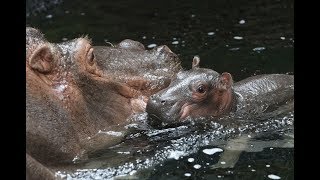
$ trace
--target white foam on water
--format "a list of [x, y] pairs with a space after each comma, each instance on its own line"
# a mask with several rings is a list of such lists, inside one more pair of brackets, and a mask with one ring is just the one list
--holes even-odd
[[277, 179], [275, 180], [280, 179], [282, 178], [278, 176], [273, 174], [269, 174], [268, 177], [268, 178], [273, 179]]
[[168, 157], [169, 159], [173, 159], [171, 158], [178, 160], [181, 156], [185, 155], [185, 152], [181, 151], [171, 151]]
[[265, 50], [267, 48], [263, 47], [257, 47], [252, 50], [254, 51], [258, 51]]
[[226, 164], [226, 162], [222, 161], [223, 162], [219, 162], [222, 164]]
[[136, 173], [137, 171], [136, 170], [132, 170], [129, 174], [130, 175], [132, 175]]
[[213, 148], [211, 149], [203, 149], [203, 153], [210, 155], [212, 155], [218, 152], [222, 152], [223, 150], [219, 148]]

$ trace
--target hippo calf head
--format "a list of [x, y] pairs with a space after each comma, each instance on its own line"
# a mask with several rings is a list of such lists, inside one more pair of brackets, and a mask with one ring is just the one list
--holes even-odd
[[203, 68], [199, 68], [200, 59], [196, 55], [193, 60], [192, 69], [187, 71], [183, 71], [179, 72], [168, 87], [151, 96], [148, 102], [146, 111], [149, 113], [150, 124], [156, 126], [162, 124], [169, 124], [182, 122], [186, 117], [211, 116], [219, 116], [230, 111], [233, 103], [234, 102], [232, 86], [233, 82], [232, 76], [227, 72], [220, 74], [214, 70]]

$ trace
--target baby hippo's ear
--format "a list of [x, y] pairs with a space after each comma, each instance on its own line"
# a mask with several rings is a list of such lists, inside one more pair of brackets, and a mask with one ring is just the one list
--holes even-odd
[[192, 69], [197, 68], [199, 68], [200, 58], [199, 56], [194, 56], [192, 64]]
[[221, 74], [218, 81], [217, 87], [220, 89], [226, 90], [232, 87], [233, 83], [233, 80], [231, 74], [227, 72], [225, 72]]
[[32, 69], [36, 70], [42, 73], [46, 73], [50, 71], [52, 69], [53, 55], [50, 49], [49, 45], [45, 44], [37, 48], [31, 56], [29, 60], [29, 65], [30, 65]]

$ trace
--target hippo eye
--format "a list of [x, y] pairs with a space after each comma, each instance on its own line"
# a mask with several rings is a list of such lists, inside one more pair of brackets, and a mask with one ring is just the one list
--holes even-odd
[[202, 94], [206, 92], [206, 90], [207, 90], [205, 85], [201, 84], [197, 87], [197, 91], [196, 89], [197, 92]]

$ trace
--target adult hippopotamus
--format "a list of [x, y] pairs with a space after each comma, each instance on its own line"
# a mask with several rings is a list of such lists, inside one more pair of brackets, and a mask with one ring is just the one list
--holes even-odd
[[170, 124], [184, 121], [188, 117], [206, 117], [204, 116], [219, 117], [232, 113], [240, 115], [251, 113], [261, 113], [269, 107], [293, 98], [294, 86], [294, 76], [283, 74], [270, 74], [253, 76], [233, 84], [233, 79], [230, 73], [225, 72], [221, 74], [213, 70], [199, 67], [200, 57], [194, 56], [191, 70], [179, 72], [168, 87], [151, 96], [148, 101], [146, 110], [149, 115], [151, 124], [155, 126]]
[[[165, 88], [169, 83], [161, 82], [169, 78], [173, 72], [179, 70], [180, 65], [178, 57], [165, 46], [159, 47], [149, 51], [140, 49], [129, 48], [121, 44], [113, 49], [113, 53], [108, 56], [103, 56], [96, 51], [87, 37], [78, 38], [64, 43], [49, 43], [38, 29], [26, 27], [26, 135], [27, 179], [54, 179], [51, 169], [62, 164], [67, 164], [86, 155], [84, 152], [110, 146], [118, 142], [124, 134], [120, 133], [129, 122], [127, 120], [133, 113], [144, 110], [148, 93], [147, 89], [141, 88], [141, 84], [147, 88], [150, 83], [158, 89]], [[121, 77], [114, 76], [112, 71], [108, 72], [108, 63], [103, 63], [103, 61], [114, 63], [126, 60], [119, 58], [125, 54], [132, 59], [131, 67], [135, 68], [148, 61], [150, 69], [161, 66], [168, 74], [162, 73], [161, 79], [141, 77], [137, 72], [132, 80], [127, 76], [120, 82]], [[117, 63], [116, 67], [125, 69], [128, 64]], [[144, 56], [154, 59], [142, 61], [140, 58]], [[133, 44], [138, 42], [130, 40], [124, 40]], [[118, 74], [125, 76], [125, 71]]]

